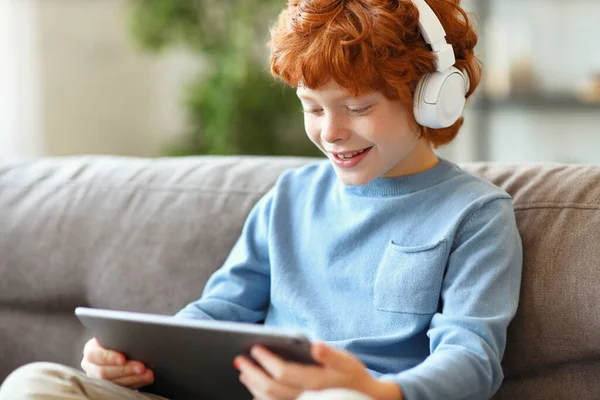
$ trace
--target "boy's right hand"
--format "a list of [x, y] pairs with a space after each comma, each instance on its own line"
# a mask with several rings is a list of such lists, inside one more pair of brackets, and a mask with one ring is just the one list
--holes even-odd
[[86, 343], [83, 352], [83, 358], [81, 364], [82, 369], [91, 377], [107, 380], [119, 385], [133, 389], [137, 389], [152, 383], [154, 379], [153, 371], [146, 368], [144, 364], [138, 361], [131, 360], [127, 360], [123, 354], [103, 348], [97, 340], [94, 338]]

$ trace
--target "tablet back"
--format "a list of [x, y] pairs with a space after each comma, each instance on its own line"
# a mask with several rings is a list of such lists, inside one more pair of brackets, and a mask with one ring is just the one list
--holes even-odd
[[199, 399], [203, 400], [222, 399], [252, 399], [251, 395], [239, 381], [239, 373], [233, 366], [233, 359], [240, 354], [247, 355], [251, 347], [256, 344], [261, 344], [288, 360], [303, 363], [314, 363], [310, 355], [310, 344], [306, 338], [300, 334], [258, 325], [225, 322], [185, 320], [164, 316], [96, 309], [78, 308], [75, 313], [80, 320], [104, 347], [121, 352], [130, 359], [142, 361], [155, 373], [155, 381], [151, 386], [145, 387], [143, 391], [157, 394], [170, 399]]

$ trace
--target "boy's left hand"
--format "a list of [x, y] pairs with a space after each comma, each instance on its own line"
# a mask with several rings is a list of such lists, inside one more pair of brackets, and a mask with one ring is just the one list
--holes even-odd
[[259, 366], [245, 356], [238, 356], [234, 361], [234, 365], [240, 372], [240, 380], [257, 400], [294, 400], [304, 391], [334, 388], [349, 388], [366, 394], [376, 399], [402, 399], [402, 395], [399, 387], [395, 383], [378, 381], [369, 374], [364, 364], [347, 352], [334, 349], [322, 343], [313, 343], [311, 350], [312, 357], [320, 366], [310, 366], [286, 361], [261, 346], [254, 346], [250, 353]]

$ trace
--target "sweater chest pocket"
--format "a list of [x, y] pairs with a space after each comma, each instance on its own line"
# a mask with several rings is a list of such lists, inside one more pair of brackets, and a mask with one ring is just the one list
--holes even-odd
[[374, 307], [381, 311], [416, 314], [432, 314], [437, 312], [446, 261], [446, 242], [443, 240], [435, 244], [415, 247], [405, 247], [397, 245], [392, 242], [389, 243], [378, 266], [374, 287]]

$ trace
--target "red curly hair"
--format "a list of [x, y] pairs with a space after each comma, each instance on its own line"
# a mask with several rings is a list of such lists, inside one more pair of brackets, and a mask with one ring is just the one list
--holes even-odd
[[[418, 23], [418, 10], [411, 0], [290, 0], [272, 28], [269, 46], [271, 53], [271, 73], [293, 87], [304, 86], [314, 89], [332, 79], [355, 95], [374, 90], [382, 92], [388, 99], [399, 100], [415, 123], [413, 111], [413, 97], [417, 83], [426, 73], [435, 71], [434, 56], [421, 35]], [[474, 92], [481, 78], [481, 66], [474, 54], [474, 48], [477, 42], [477, 35], [466, 13], [460, 6], [460, 0], [426, 0], [439, 18], [447, 34], [446, 39], [453, 47], [456, 59], [456, 67], [468, 73], [470, 84], [467, 98]], [[453, 126], [442, 129], [423, 128], [423, 135], [436, 147], [448, 143], [454, 139], [463, 123], [462, 117]]]

